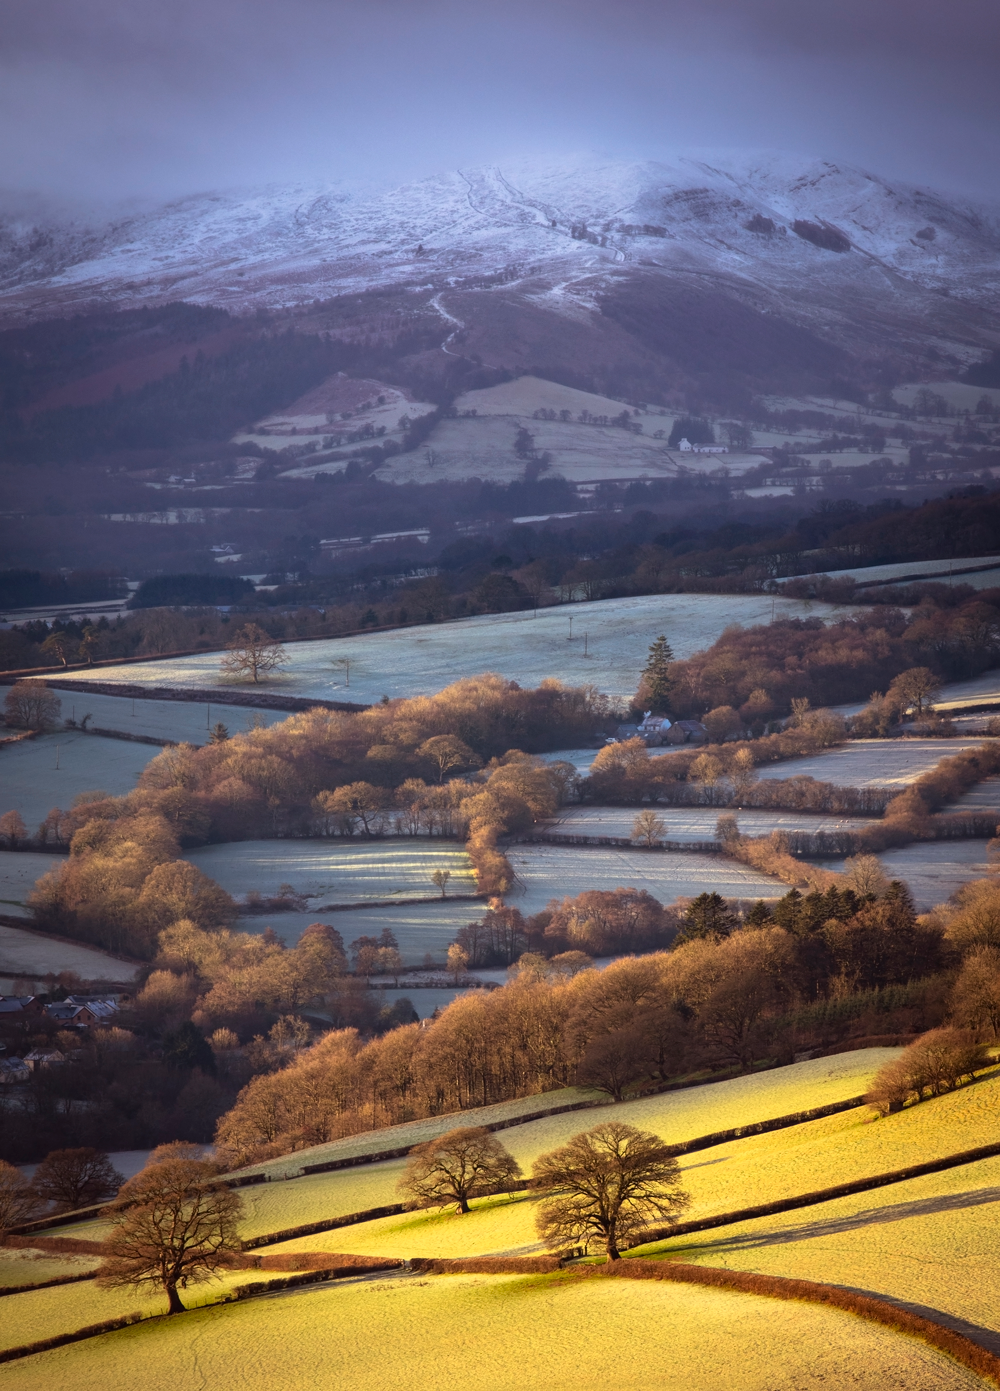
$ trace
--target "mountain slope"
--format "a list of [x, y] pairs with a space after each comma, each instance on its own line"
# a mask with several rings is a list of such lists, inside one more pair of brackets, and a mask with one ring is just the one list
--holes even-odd
[[710, 375], [776, 386], [858, 372], [868, 379], [918, 369], [925, 357], [955, 364], [972, 361], [1000, 341], [1000, 221], [996, 215], [831, 162], [740, 152], [673, 163], [604, 161], [592, 157], [455, 171], [382, 193], [291, 186], [193, 197], [98, 227], [23, 214], [0, 219], [0, 304], [13, 320], [182, 299], [242, 313], [260, 308], [301, 316], [318, 302], [374, 289], [397, 298], [397, 308], [439, 315], [444, 350], [519, 371], [536, 364], [599, 378], [605, 370], [682, 389]]

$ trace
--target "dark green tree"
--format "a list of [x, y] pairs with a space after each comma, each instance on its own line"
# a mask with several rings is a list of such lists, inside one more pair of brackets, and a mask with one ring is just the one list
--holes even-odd
[[654, 713], [665, 713], [669, 706], [671, 689], [673, 683], [671, 669], [674, 659], [673, 651], [664, 634], [660, 635], [650, 647], [647, 663], [643, 670], [636, 702]]
[[685, 914], [684, 924], [675, 941], [675, 947], [692, 940], [711, 938], [719, 939], [728, 936], [737, 925], [737, 918], [731, 911], [725, 899], [716, 892], [703, 892], [689, 904]]
[[163, 1058], [167, 1065], [178, 1070], [192, 1070], [199, 1067], [204, 1073], [213, 1073], [215, 1069], [214, 1055], [211, 1047], [193, 1023], [186, 1021], [175, 1030], [163, 1035]]

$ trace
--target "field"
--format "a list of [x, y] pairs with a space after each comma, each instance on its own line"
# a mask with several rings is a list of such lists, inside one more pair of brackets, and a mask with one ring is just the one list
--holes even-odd
[[[570, 1272], [538, 1277], [429, 1276], [401, 1271], [272, 1295], [110, 1335], [5, 1367], [5, 1383], [29, 1391], [56, 1385], [148, 1391], [198, 1384], [221, 1388], [326, 1386], [333, 1388], [479, 1387], [488, 1361], [489, 1387], [531, 1386], [646, 1389], [656, 1368], [670, 1365], [670, 1384], [712, 1391], [729, 1384], [769, 1391], [824, 1385], [922, 1390], [983, 1385], [925, 1345], [832, 1310], [686, 1286], [577, 1280]], [[641, 1248], [647, 1254], [828, 1282], [889, 1296], [1000, 1347], [995, 1253], [1000, 1227], [1000, 1159], [987, 1161], [820, 1206]], [[882, 1120], [863, 1108], [681, 1158], [693, 1218], [922, 1161], [993, 1140], [1000, 1079], [996, 1071], [972, 1086]], [[516, 1125], [501, 1136], [525, 1169], [543, 1152], [605, 1118], [627, 1121], [674, 1141], [859, 1094], [877, 1068], [899, 1051], [882, 1049], [813, 1060], [726, 1082]], [[408, 1257], [537, 1251], [530, 1197], [477, 1200], [468, 1216], [423, 1211], [293, 1240], [267, 1251], [342, 1251]], [[392, 1202], [403, 1159], [244, 1190], [247, 1235]], [[100, 1290], [84, 1284], [15, 1297], [16, 1324], [6, 1323], [5, 1342], [39, 1337], [136, 1308], [156, 1311], [157, 1299]], [[298, 1164], [427, 1138], [455, 1123], [452, 1116], [343, 1140], [260, 1166], [277, 1178]], [[527, 1111], [568, 1091], [461, 1114], [465, 1123]], [[240, 1273], [187, 1292], [189, 1303], [206, 1303], [248, 1276]], [[76, 1236], [98, 1237], [102, 1225], [91, 1222], [70, 1229]], [[628, 1355], [640, 1335], [642, 1356]]]
[[[221, 720], [233, 735], [242, 732], [252, 717], [269, 726], [288, 717], [282, 712], [255, 709], [249, 706], [216, 705], [194, 702], [112, 696], [82, 691], [55, 689], [62, 702], [62, 717], [80, 719], [88, 713], [92, 715], [91, 724], [98, 727], [200, 745], [207, 742], [209, 729]], [[152, 747], [150, 757], [159, 751]]]
[[979, 747], [983, 741], [973, 736], [944, 740], [931, 738], [871, 739], [854, 741], [821, 754], [760, 767], [758, 775], [763, 779], [781, 779], [803, 775], [842, 786], [865, 787], [875, 786], [902, 787], [931, 769], [942, 759], [967, 749]]
[[0, 854], [0, 915], [29, 918], [26, 902], [39, 876], [63, 864], [63, 856], [27, 851], [5, 851]]
[[611, 890], [621, 887], [642, 888], [668, 904], [679, 896], [695, 896], [704, 891], [717, 892], [725, 897], [741, 899], [776, 898], [786, 891], [777, 881], [721, 855], [688, 853], [651, 853], [636, 849], [516, 844], [506, 852], [518, 878], [514, 888], [506, 895], [506, 901], [526, 915], [540, 912], [551, 899], [574, 896], [587, 890]]
[[85, 979], [99, 979], [115, 981], [133, 980], [136, 970], [134, 966], [81, 944], [61, 940], [0, 923], [0, 975], [38, 979], [48, 974], [71, 970]]
[[[742, 833], [752, 836], [768, 835], [774, 830], [821, 832], [857, 830], [871, 824], [871, 818], [828, 815], [810, 815], [802, 812], [742, 810], [734, 813]], [[555, 820], [546, 824], [545, 831], [553, 835], [578, 835], [631, 837], [638, 809], [623, 807], [564, 808]], [[706, 807], [700, 808], [655, 807], [655, 812], [667, 826], [660, 838], [681, 841], [702, 841], [714, 839], [717, 819], [730, 809]]]
[[[384, 695], [403, 697], [433, 693], [459, 679], [493, 670], [528, 687], [552, 676], [572, 685], [590, 683], [612, 696], [632, 698], [650, 645], [661, 632], [667, 635], [679, 659], [711, 645], [727, 625], [737, 622], [747, 626], [771, 621], [772, 598], [752, 595], [723, 596], [682, 594], [638, 597], [561, 606], [530, 613], [500, 614], [368, 635], [289, 644], [289, 665], [267, 682], [266, 689], [308, 698], [376, 702]], [[75, 673], [73, 678], [190, 688], [207, 692], [220, 685], [218, 652]], [[830, 605], [778, 598], [776, 616], [839, 617], [844, 611]], [[350, 683], [348, 687], [344, 659], [350, 660]]]
[[319, 901], [309, 911], [318, 912], [328, 905], [400, 898], [425, 898], [439, 893], [430, 876], [439, 868], [450, 871], [447, 893], [475, 893], [475, 881], [464, 847], [449, 841], [408, 837], [385, 840], [336, 841], [320, 840], [245, 841], [204, 847], [190, 851], [187, 858], [234, 896], [254, 891], [266, 896], [276, 894], [281, 883], [291, 883], [296, 891]]
[[53, 807], [69, 809], [78, 794], [99, 789], [115, 795], [131, 791], [144, 767], [161, 750], [156, 746], [94, 736], [72, 731], [63, 731], [10, 745], [0, 750], [0, 811], [19, 810], [30, 834], [34, 834], [39, 824]]
[[179, 1387], [211, 1387], [215, 1391], [297, 1391], [306, 1386], [332, 1391], [465, 1391], [487, 1385], [494, 1391], [520, 1391], [528, 1384], [557, 1391], [643, 1391], [669, 1366], [669, 1384], [693, 1391], [719, 1391], [739, 1366], [741, 1391], [772, 1391], [776, 1387], [850, 1386], [859, 1391], [883, 1391], [890, 1386], [949, 1391], [983, 1385], [941, 1353], [840, 1312], [712, 1290], [560, 1277], [429, 1277], [401, 1273], [275, 1296], [127, 1330], [5, 1367], [5, 1383], [17, 1391], [73, 1385], [74, 1391], [175, 1391]]
[[882, 581], [889, 583], [909, 576], [918, 575], [925, 578], [940, 578], [947, 580], [951, 570], [957, 571], [976, 566], [987, 566], [991, 560], [995, 562], [995, 569], [978, 574], [955, 576], [955, 583], [968, 583], [978, 588], [995, 587], [1000, 581], [1000, 556], [991, 555], [980, 557], [915, 561], [851, 568], [825, 572], [833, 578], [854, 578], [860, 583]]
[[[914, 843], [903, 848], [881, 853], [878, 857], [886, 873], [892, 878], [905, 880], [912, 892], [918, 911], [924, 912], [945, 901], [970, 879], [982, 878], [995, 868], [995, 862], [987, 859], [986, 841], [981, 840]], [[843, 862], [826, 859], [814, 862], [836, 872], [844, 870]]]
[[945, 809], [949, 812], [994, 810], [1000, 820], [1000, 776], [994, 776], [984, 780], [964, 793]]
[[[828, 1058], [815, 1059], [751, 1075], [618, 1104], [612, 1109], [615, 1118], [662, 1135], [667, 1141], [676, 1142], [863, 1094], [876, 1070], [885, 1062], [898, 1055], [898, 1049], [865, 1049]], [[277, 1176], [299, 1173], [303, 1165], [419, 1143], [451, 1128], [457, 1121], [453, 1115], [414, 1121], [372, 1134], [354, 1136], [254, 1166], [247, 1170]], [[504, 1142], [523, 1164], [612, 1113], [604, 1107], [531, 1121], [504, 1132]], [[580, 1088], [568, 1088], [461, 1113], [462, 1124], [480, 1124], [552, 1107], [600, 1098]], [[328, 1187], [322, 1203], [333, 1211], [350, 1211], [393, 1201], [391, 1197], [354, 1201], [351, 1186], [359, 1175], [389, 1170], [386, 1163], [364, 1170], [349, 1170], [321, 1177]], [[295, 1195], [300, 1185], [293, 1184], [247, 1190], [248, 1200], [282, 1205], [272, 1228], [311, 1220], [309, 1215], [287, 1216], [289, 1202], [304, 1212]], [[380, 1192], [391, 1192], [388, 1183]]]
[[[385, 928], [391, 929], [397, 938], [404, 961], [412, 965], [422, 964], [428, 952], [440, 963], [444, 963], [448, 945], [454, 940], [458, 928], [477, 919], [485, 909], [485, 902], [439, 900], [435, 902], [401, 907], [352, 909], [325, 916], [323, 920], [334, 926], [348, 943], [360, 935], [378, 936]], [[304, 929], [317, 919], [317, 909], [304, 912], [246, 916], [237, 920], [237, 930], [260, 934], [269, 926], [289, 945], [295, 944]]]

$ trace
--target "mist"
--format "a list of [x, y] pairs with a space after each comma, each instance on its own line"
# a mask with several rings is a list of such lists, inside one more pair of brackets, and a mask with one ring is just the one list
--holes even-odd
[[774, 148], [846, 161], [887, 176], [990, 202], [997, 201], [1000, 44], [1000, 10], [987, 0], [944, 6], [933, 0], [851, 0], [825, 7], [773, 0], [623, 0], [613, 7], [582, 0], [507, 0], [494, 10], [449, 0], [283, 0], [129, 0], [41, 0], [6, 14], [0, 59], [0, 187], [24, 195], [98, 202], [171, 198], [205, 190], [280, 182], [393, 184], [451, 167], [590, 149], [616, 157], [667, 158], [678, 152], [717, 147]]

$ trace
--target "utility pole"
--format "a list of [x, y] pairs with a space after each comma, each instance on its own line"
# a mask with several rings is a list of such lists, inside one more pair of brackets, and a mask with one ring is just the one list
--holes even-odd
[[589, 633], [585, 632], [585, 653], [584, 651], [585, 658], [588, 654], [588, 634]]
[[573, 619], [570, 615], [569, 620], [569, 636], [568, 640], [572, 642], [572, 629]]

